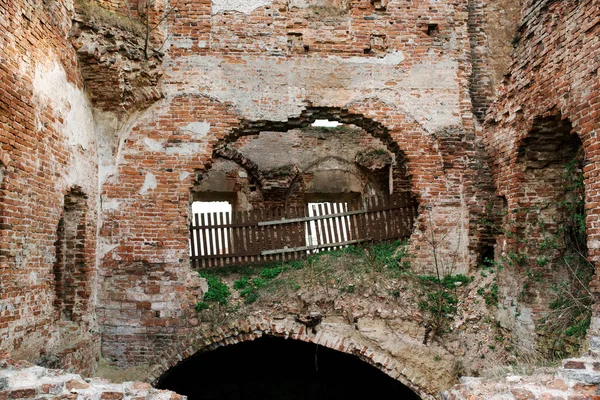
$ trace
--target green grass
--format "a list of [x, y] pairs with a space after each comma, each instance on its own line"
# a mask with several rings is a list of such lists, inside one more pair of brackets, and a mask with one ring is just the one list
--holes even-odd
[[202, 271], [203, 272], [199, 272], [199, 276], [206, 279], [208, 284], [208, 289], [204, 296], [203, 301], [196, 303], [196, 311], [202, 311], [210, 308], [212, 303], [224, 306], [228, 305], [231, 294], [228, 286], [222, 282], [220, 278]]
[[396, 241], [391, 243], [367, 244], [363, 246], [353, 246], [312, 254], [304, 260], [297, 260], [285, 263], [275, 262], [252, 266], [231, 266], [222, 268], [203, 275], [209, 282], [209, 290], [205, 296], [204, 302], [210, 303], [225, 304], [225, 300], [230, 296], [220, 279], [233, 274], [241, 275], [232, 285], [246, 304], [255, 302], [262, 296], [266, 295], [277, 297], [296, 292], [306, 285], [320, 285], [330, 287], [334, 281], [339, 293], [352, 293], [366, 289], [373, 284], [366, 279], [375, 272], [381, 275], [378, 279], [394, 278], [408, 271], [410, 264], [410, 258], [406, 251], [406, 242]]

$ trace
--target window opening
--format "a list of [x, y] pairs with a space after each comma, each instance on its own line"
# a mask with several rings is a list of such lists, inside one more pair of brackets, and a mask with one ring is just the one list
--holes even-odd
[[199, 229], [195, 229], [191, 231], [190, 255], [208, 256], [209, 255], [221, 255], [229, 253], [229, 241], [230, 229], [222, 226], [231, 224], [232, 210], [232, 203], [225, 201], [197, 201], [192, 203], [193, 226], [199, 226]]

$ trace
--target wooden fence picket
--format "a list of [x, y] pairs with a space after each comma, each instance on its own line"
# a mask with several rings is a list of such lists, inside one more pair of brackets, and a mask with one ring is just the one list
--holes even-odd
[[417, 216], [417, 204], [409, 193], [401, 193], [391, 198], [364, 197], [362, 201], [356, 199], [349, 202], [313, 203], [304, 207], [261, 209], [249, 211], [195, 213], [189, 225], [190, 257], [192, 267], [198, 269], [220, 267], [232, 264], [253, 264], [276, 261], [281, 262], [301, 259], [312, 253], [329, 249], [338, 249], [346, 246], [369, 241], [396, 240], [409, 237]]

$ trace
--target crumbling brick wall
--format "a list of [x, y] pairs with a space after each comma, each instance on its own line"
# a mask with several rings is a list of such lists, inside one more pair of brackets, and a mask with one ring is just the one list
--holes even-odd
[[484, 214], [490, 185], [472, 183], [485, 178], [485, 163], [478, 165], [471, 159], [478, 154], [469, 90], [470, 60], [467, 2], [448, 3], [414, 2], [410, 3], [358, 0], [323, 6], [322, 2], [255, 1], [203, 1], [183, 2], [166, 26], [170, 35], [162, 88], [165, 97], [147, 110], [120, 142], [118, 158], [102, 189], [101, 263], [98, 314], [103, 334], [103, 355], [120, 367], [156, 362], [154, 349], [172, 344], [197, 324], [193, 309], [199, 287], [190, 268], [187, 230], [191, 191], [210, 165], [216, 145], [267, 130], [283, 132], [309, 125], [315, 118], [327, 118], [358, 126], [405, 154], [406, 172], [412, 183], [410, 188], [424, 209], [411, 240], [415, 269], [426, 271], [432, 268], [432, 253], [423, 237], [433, 227], [437, 236], [446, 238], [439, 251], [458, 262], [452, 272], [465, 272], [477, 263], [482, 234], [477, 227], [478, 215]]
[[[574, 140], [582, 143], [587, 225], [587, 245], [590, 259], [596, 264], [600, 259], [599, 249], [597, 171], [600, 156], [596, 137], [600, 119], [599, 107], [600, 85], [598, 78], [599, 59], [598, 52], [600, 25], [600, 12], [595, 1], [536, 1], [524, 5], [512, 62], [497, 101], [492, 107], [486, 119], [483, 140], [493, 161], [493, 172], [499, 195], [504, 197], [507, 205], [507, 215], [504, 228], [512, 233], [499, 236], [499, 254], [509, 255], [526, 245], [531, 255], [535, 256], [535, 243], [539, 242], [539, 229], [519, 229], [517, 222], [526, 220], [525, 208], [546, 199], [552, 199], [565, 189], [555, 182], [560, 173], [547, 168], [557, 164], [551, 161], [567, 149]], [[534, 326], [538, 317], [548, 308], [552, 292], [549, 288], [555, 279], [544, 279], [537, 288], [536, 302], [519, 301], [514, 294], [521, 292], [523, 281], [527, 279], [524, 268], [508, 268], [503, 278], [504, 305], [508, 310], [505, 323], [513, 326], [522, 344], [535, 349]], [[598, 323], [595, 316], [592, 320], [592, 344], [597, 343]], [[557, 146], [551, 139], [562, 133], [561, 144]], [[568, 135], [577, 135], [579, 139], [569, 140]], [[543, 166], [547, 172], [535, 170]], [[548, 152], [557, 153], [550, 158]]]
[[[73, 48], [66, 39], [71, 25], [72, 3], [56, 1], [37, 2], [24, 0], [4, 2], [0, 5], [0, 155], [3, 171], [0, 194], [0, 350], [9, 352], [14, 357], [40, 361], [88, 373], [94, 370], [98, 353], [98, 338], [89, 330], [94, 327], [93, 280], [96, 265], [97, 183], [96, 147], [92, 111], [85, 95]], [[79, 250], [78, 268], [82, 270], [77, 289], [81, 300], [77, 304], [77, 321], [60, 321], [60, 311], [55, 305], [57, 294], [54, 275], [57, 233], [67, 191], [74, 188], [85, 194], [81, 206], [86, 210], [77, 232], [85, 246]]]

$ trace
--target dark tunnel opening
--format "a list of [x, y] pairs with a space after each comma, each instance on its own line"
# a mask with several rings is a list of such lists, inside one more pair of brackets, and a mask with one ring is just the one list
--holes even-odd
[[406, 400], [421, 399], [411, 389], [355, 356], [329, 349], [319, 345], [299, 341], [267, 336], [256, 340], [219, 348], [215, 350], [198, 354], [167, 371], [160, 379], [157, 388], [168, 389], [187, 396], [192, 400], [242, 400], [260, 400], [373, 399], [393, 398]]

